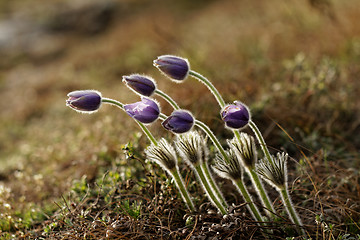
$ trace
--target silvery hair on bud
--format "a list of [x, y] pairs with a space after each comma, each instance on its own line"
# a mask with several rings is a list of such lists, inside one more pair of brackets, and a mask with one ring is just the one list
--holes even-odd
[[205, 143], [205, 139], [196, 131], [192, 131], [187, 133], [183, 134], [177, 136], [177, 140], [175, 143], [177, 149], [179, 153], [183, 158], [188, 165], [192, 167], [193, 167], [200, 164], [204, 161], [205, 161], [207, 154], [207, 148]]
[[158, 164], [163, 168], [168, 171], [173, 169], [176, 168], [177, 164], [177, 159], [176, 152], [172, 145], [167, 142], [166, 139], [162, 138], [158, 143], [158, 147], [153, 144], [148, 147], [145, 151], [146, 155], [149, 160], [154, 162]]
[[273, 161], [274, 165], [273, 165], [265, 158], [261, 160], [257, 165], [256, 163], [256, 170], [261, 177], [271, 185], [276, 188], [282, 189], [282, 188], [286, 187], [287, 183], [287, 164], [288, 154], [283, 152], [281, 153], [277, 153], [277, 156], [272, 156]]
[[238, 156], [244, 166], [244, 167], [248, 167], [252, 168], [254, 167], [257, 160], [257, 155], [254, 138], [253, 137], [246, 133], [241, 132], [240, 135], [240, 139], [234, 138], [232, 140], [228, 140], [228, 144], [235, 152]]
[[232, 180], [237, 180], [242, 178], [242, 176], [243, 170], [237, 155], [235, 153], [232, 149], [230, 149], [226, 151], [225, 152], [230, 160], [228, 161], [221, 156], [222, 155], [217, 155], [215, 160], [215, 164], [213, 166], [214, 171], [221, 177]]

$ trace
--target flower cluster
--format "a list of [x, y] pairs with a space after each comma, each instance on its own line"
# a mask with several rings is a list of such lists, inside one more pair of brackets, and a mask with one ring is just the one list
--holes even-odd
[[[172, 178], [184, 202], [190, 211], [196, 211], [192, 198], [197, 196], [191, 196], [185, 185], [179, 169], [179, 155], [193, 171], [198, 181], [211, 203], [224, 215], [228, 213], [228, 205], [222, 193], [221, 188], [213, 179], [212, 170], [219, 176], [230, 180], [245, 202], [251, 216], [262, 226], [267, 224], [262, 214], [267, 214], [270, 219], [276, 220], [276, 212], [272, 201], [264, 188], [262, 180], [268, 183], [276, 189], [283, 200], [284, 206], [292, 222], [297, 225], [300, 233], [305, 234], [303, 225], [291, 201], [287, 186], [287, 174], [286, 163], [289, 156], [285, 153], [279, 153], [275, 156], [271, 155], [259, 130], [252, 120], [249, 108], [240, 100], [227, 105], [215, 87], [207, 78], [192, 70], [187, 59], [170, 55], [164, 55], [157, 58], [153, 63], [164, 75], [178, 83], [183, 82], [190, 76], [202, 82], [213, 94], [219, 105], [219, 113], [226, 129], [232, 131], [234, 136], [231, 140], [227, 140], [227, 149], [223, 146], [215, 135], [207, 125], [196, 119], [190, 111], [181, 108], [173, 99], [158, 88], [154, 79], [146, 75], [134, 74], [123, 76], [122, 80], [132, 91], [141, 96], [141, 100], [134, 103], [124, 104], [116, 100], [103, 97], [98, 91], [92, 90], [75, 91], [68, 94], [66, 105], [79, 112], [94, 113], [105, 103], [113, 105], [120, 108], [136, 121], [151, 142], [150, 146], [145, 151], [147, 158], [162, 167], [167, 174]], [[173, 144], [167, 139], [163, 138], [158, 141], [145, 125], [155, 123], [158, 119], [162, 121], [161, 126], [177, 136]], [[168, 116], [162, 112], [156, 97], [164, 98], [173, 108], [172, 113]], [[217, 155], [213, 162], [209, 159], [207, 138], [211, 140], [217, 151]], [[250, 187], [254, 188], [262, 204], [255, 204], [247, 189]], [[263, 152], [264, 159], [258, 159], [255, 139], [257, 140]], [[239, 131], [247, 127], [251, 129], [255, 136]], [[243, 178], [246, 173], [251, 181], [251, 185], [245, 184]], [[257, 207], [262, 205], [262, 209]]]

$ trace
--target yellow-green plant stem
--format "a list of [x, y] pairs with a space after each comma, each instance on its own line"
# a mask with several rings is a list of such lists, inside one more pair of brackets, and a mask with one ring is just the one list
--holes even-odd
[[[190, 197], [188, 192], [185, 187], [184, 182], [179, 172], [178, 173], [178, 169], [176, 166], [175, 170], [168, 170], [172, 176], [178, 189], [180, 190], [180, 193], [185, 203], [190, 211], [194, 212], [195, 208], [193, 203]], [[135, 120], [151, 142], [156, 146], [158, 146], [158, 143], [146, 126], [142, 123], [136, 120]], [[124, 106], [125, 105], [116, 100], [107, 98], [102, 98], [102, 102], [110, 104], [120, 108], [121, 110], [125, 111]]]
[[265, 156], [271, 164], [274, 168], [275, 167], [273, 159], [271, 157], [268, 149], [264, 139], [260, 131], [257, 127], [255, 123], [254, 122], [250, 120], [248, 124], [254, 133], [260, 144], [262, 150]]
[[188, 208], [189, 209], [193, 212], [195, 211], [195, 208], [193, 203], [189, 195], [187, 190], [186, 190], [184, 182], [181, 176], [177, 167], [175, 169], [171, 170], [170, 169], [171, 175], [172, 175], [176, 185], [180, 191], [182, 197]]
[[195, 120], [195, 126], [199, 127], [211, 140], [220, 153], [226, 161], [229, 161], [229, 159], [224, 149], [214, 134], [207, 125], [202, 122], [198, 120]]
[[204, 174], [206, 179], [207, 179], [209, 183], [211, 188], [212, 188], [219, 200], [223, 207], [227, 209], [228, 207], [228, 205], [223, 196], [221, 192], [218, 187], [213, 180], [212, 176], [209, 169], [208, 164], [205, 160], [201, 165], [201, 168]]
[[[195, 120], [195, 126], [199, 127], [211, 140], [223, 157], [224, 159], [228, 161], [228, 157], [220, 143], [214, 134], [208, 126], [202, 122], [198, 120]], [[203, 167], [203, 169], [205, 177], [215, 192], [216, 196], [224, 207], [227, 208], [228, 206], [224, 198], [219, 189], [213, 180], [210, 173], [208, 168], [207, 163], [204, 163], [205, 167]], [[169, 96], [163, 92], [159, 90], [155, 90], [156, 95], [157, 94], [166, 100], [175, 110], [179, 110], [180, 108], [174, 100]], [[162, 119], [166, 119], [166, 117], [164, 114], [160, 114]]]
[[[258, 196], [259, 196], [261, 201], [264, 205], [268, 211], [266, 211], [267, 215], [273, 218], [275, 218], [275, 210], [261, 181], [259, 177], [254, 168], [251, 168], [247, 166], [244, 166], [248, 175], [249, 175], [251, 180], [257, 191]], [[240, 140], [240, 134], [238, 130], [233, 130], [235, 136], [238, 142], [242, 142]]]
[[[199, 167], [198, 167], [194, 167], [197, 174], [202, 185], [205, 189], [203, 189], [207, 192], [210, 199], [223, 215], [227, 213], [226, 211], [227, 205], [225, 200], [218, 189], [219, 188], [211, 187], [207, 184], [209, 183], [212, 185], [216, 186], [211, 177], [209, 171], [208, 174], [202, 172], [201, 164]], [[168, 117], [164, 114], [160, 114], [160, 119], [164, 120]], [[226, 204], [221, 204], [221, 202], [223, 202]], [[215, 194], [217, 196], [214, 196], [214, 192]], [[215, 190], [214, 191], [211, 190], [213, 189]], [[214, 189], [216, 189], [219, 191], [217, 191]]]
[[218, 199], [214, 194], [213, 190], [212, 189], [208, 183], [202, 170], [201, 165], [197, 165], [199, 166], [193, 166], [195, 167], [195, 171], [206, 193], [209, 197], [209, 198], [218, 209], [221, 213], [223, 215], [227, 214], [227, 212], [224, 206], [220, 203]]
[[247, 203], [247, 207], [252, 216], [257, 220], [259, 225], [265, 225], [264, 221], [263, 223], [263, 218], [260, 213], [258, 209], [254, 204], [250, 196], [241, 179], [236, 179], [238, 180], [233, 179], [232, 181], [234, 185], [235, 185], [237, 189], [243, 197], [246, 203]]
[[300, 227], [300, 233], [304, 235], [305, 237], [306, 233], [304, 229], [303, 230], [303, 225], [293, 205], [289, 194], [288, 189], [286, 185], [285, 185], [281, 188], [277, 188], [282, 198], [282, 200], [287, 211], [291, 221], [299, 227]]
[[222, 108], [225, 106], [225, 102], [220, 94], [213, 84], [205, 77], [198, 73], [192, 70], [190, 70], [189, 73], [189, 75], [195, 78], [201, 82], [205, 84], [215, 97], [221, 108]]
[[176, 102], [168, 95], [162, 91], [157, 89], [156, 88], [155, 93], [165, 99], [174, 109], [179, 110], [180, 108]]
[[261, 201], [265, 207], [265, 211], [268, 216], [274, 219], [276, 218], [275, 211], [275, 210], [272, 203], [271, 202], [266, 191], [265, 190], [263, 185], [259, 177], [256, 172], [255, 168], [248, 168], [246, 169], [251, 179], [251, 180], [255, 187], [259, 196]]

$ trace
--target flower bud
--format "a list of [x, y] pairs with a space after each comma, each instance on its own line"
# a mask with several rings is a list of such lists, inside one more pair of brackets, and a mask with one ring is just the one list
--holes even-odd
[[273, 160], [273, 164], [270, 163], [266, 158], [261, 160], [260, 162], [256, 164], [256, 170], [259, 175], [266, 181], [275, 188], [282, 189], [286, 188], [287, 180], [287, 166], [288, 154], [283, 152], [281, 153], [277, 153], [277, 156], [271, 156]]
[[148, 98], [142, 98], [142, 100], [138, 102], [132, 104], [128, 104], [124, 106], [124, 108], [127, 114], [133, 118], [143, 123], [151, 123], [155, 121], [158, 117], [160, 113], [160, 110], [158, 104], [154, 101]]
[[86, 113], [92, 113], [96, 111], [100, 108], [101, 104], [102, 97], [100, 92], [93, 90], [78, 90], [80, 91], [75, 91], [71, 92], [66, 96], [70, 97], [66, 100], [66, 105], [79, 112]]
[[146, 155], [149, 160], [154, 162], [158, 164], [166, 170], [171, 172], [177, 165], [177, 158], [175, 150], [171, 144], [163, 138], [158, 142], [158, 145], [156, 146], [153, 144], [148, 147], [145, 151]]
[[164, 128], [174, 133], [178, 133], [179, 134], [187, 132], [193, 127], [195, 121], [193, 117], [188, 111], [182, 110], [175, 110], [168, 118], [164, 120], [162, 124]]
[[162, 55], [164, 56], [160, 56], [155, 60], [153, 62], [154, 66], [156, 67], [163, 73], [168, 77], [173, 80], [181, 81], [186, 79], [190, 69], [190, 66], [187, 59], [170, 55]]
[[156, 88], [155, 82], [152, 78], [137, 74], [133, 74], [129, 76], [123, 76], [123, 81], [129, 88], [133, 90], [137, 93], [144, 96], [151, 96], [154, 92]]
[[243, 170], [240, 162], [237, 155], [236, 154], [233, 149], [230, 149], [226, 151], [226, 153], [228, 157], [228, 161], [223, 158], [222, 156], [216, 154], [215, 163], [213, 166], [214, 171], [220, 176], [227, 179], [232, 180], [237, 180], [242, 179]]
[[246, 105], [238, 101], [236, 101], [232, 104], [225, 106], [223, 110], [221, 112], [221, 116], [227, 127], [235, 129], [240, 129], [245, 127], [248, 123], [250, 119], [250, 113]]
[[180, 154], [187, 164], [192, 167], [199, 165], [201, 163], [206, 161], [207, 155], [207, 149], [205, 145], [203, 144], [207, 141], [196, 131], [191, 131], [181, 135], [178, 135], [177, 140], [175, 143], [177, 149]]
[[228, 141], [229, 146], [233, 149], [238, 156], [244, 166], [250, 168], [250, 169], [254, 168], [255, 164], [257, 160], [257, 154], [255, 145], [255, 141], [253, 137], [243, 132], [240, 133], [240, 137], [238, 140], [235, 136], [232, 140]]

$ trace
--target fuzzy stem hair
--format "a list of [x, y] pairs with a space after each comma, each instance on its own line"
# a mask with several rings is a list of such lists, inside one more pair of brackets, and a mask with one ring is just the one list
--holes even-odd
[[175, 144], [180, 154], [188, 165], [194, 170], [197, 177], [205, 192], [210, 200], [219, 210], [223, 214], [228, 206], [226, 202], [212, 178], [207, 168], [207, 159], [208, 151], [206, 145], [206, 141], [197, 131], [193, 131], [178, 136]]

